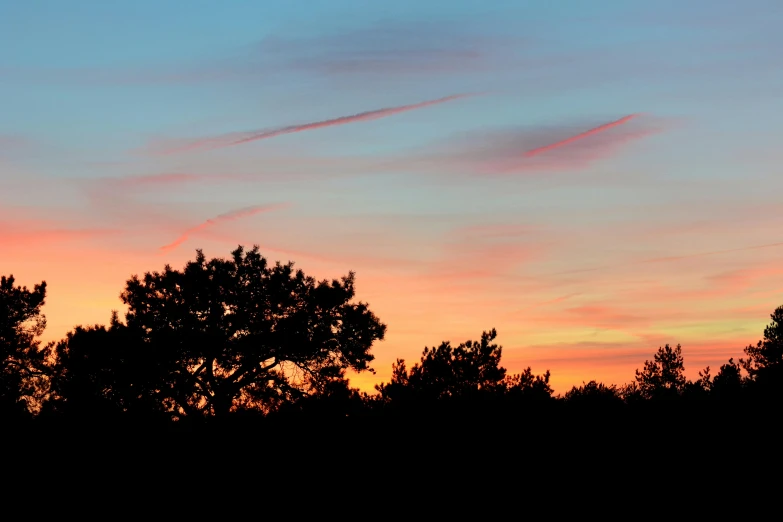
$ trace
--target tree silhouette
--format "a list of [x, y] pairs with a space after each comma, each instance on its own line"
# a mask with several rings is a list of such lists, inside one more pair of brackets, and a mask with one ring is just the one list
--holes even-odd
[[44, 411], [86, 417], [100, 417], [113, 416], [124, 412], [144, 416], [165, 411], [173, 406], [170, 396], [176, 395], [178, 389], [172, 387], [175, 381], [169, 377], [178, 370], [175, 361], [169, 360], [151, 344], [140, 342], [137, 336], [133, 336], [129, 328], [122, 324], [114, 312], [109, 327], [98, 325], [86, 328], [78, 326], [56, 345], [54, 351], [56, 361], [52, 369], [51, 400], [47, 403]]
[[659, 398], [669, 398], [677, 396], [683, 391], [686, 381], [684, 374], [684, 363], [680, 345], [672, 349], [667, 343], [664, 348], [659, 348], [652, 361], [645, 361], [643, 371], [636, 369], [635, 378], [641, 396], [646, 399]]
[[764, 338], [755, 345], [749, 345], [744, 350], [747, 358], [740, 359], [740, 364], [748, 373], [751, 380], [762, 387], [769, 393], [776, 389], [780, 392], [783, 387], [783, 306], [776, 309], [771, 315], [772, 322], [764, 329]]
[[563, 397], [568, 403], [579, 406], [592, 407], [609, 407], [622, 405], [623, 401], [620, 390], [614, 385], [607, 385], [592, 380], [578, 387], [574, 385]]
[[420, 362], [416, 364], [408, 371], [404, 360], [400, 359], [393, 365], [391, 382], [381, 384], [375, 387], [386, 400], [432, 400], [452, 398], [473, 399], [480, 395], [492, 394], [502, 390], [506, 369], [499, 366], [502, 351], [502, 347], [493, 342], [497, 336], [496, 329], [490, 331], [483, 332], [480, 341], [466, 341], [455, 348], [448, 342], [444, 342], [436, 348], [425, 347]]
[[743, 381], [740, 365], [734, 362], [733, 358], [730, 358], [727, 364], [722, 365], [713, 379], [710, 387], [710, 391], [713, 397], [720, 401], [735, 400], [739, 398], [743, 389]]
[[35, 408], [45, 392], [46, 379], [45, 366], [47, 350], [41, 348], [38, 338], [43, 332], [47, 322], [41, 311], [46, 295], [46, 285], [45, 281], [37, 285], [31, 290], [23, 286], [16, 286], [13, 275], [0, 277], [0, 411], [20, 413]]
[[[78, 331], [58, 347], [62, 393], [79, 391], [81, 397], [98, 395], [125, 409], [152, 401], [174, 416], [221, 416], [233, 410], [248, 409], [270, 411], [282, 403], [318, 392], [328, 383], [343, 379], [345, 370], [366, 371], [373, 358], [369, 351], [374, 341], [383, 339], [386, 328], [364, 303], [351, 303], [355, 293], [353, 272], [339, 280], [318, 282], [293, 268], [293, 263], [269, 265], [256, 247], [246, 252], [241, 246], [232, 252], [232, 259], [206, 259], [202, 251], [179, 272], [167, 265], [164, 270], [130, 278], [120, 299], [128, 306], [124, 326], [115, 317], [110, 328]], [[95, 365], [93, 354], [113, 350]], [[86, 376], [100, 385], [83, 384]]]
[[551, 399], [553, 391], [549, 383], [551, 374], [548, 369], [543, 375], [534, 375], [530, 366], [521, 373], [506, 376], [503, 382], [504, 391], [507, 397], [514, 400], [536, 400]]
[[711, 370], [709, 366], [708, 366], [698, 372], [698, 379], [692, 380], [687, 380], [681, 389], [682, 397], [687, 400], [707, 400], [710, 398], [710, 394], [712, 387], [712, 381]]
[[548, 370], [543, 376], [535, 375], [529, 367], [519, 374], [508, 375], [506, 368], [500, 366], [502, 347], [494, 342], [498, 333], [494, 329], [482, 333], [480, 342], [469, 340], [454, 348], [448, 341], [435, 348], [425, 348], [419, 361], [408, 371], [404, 360], [400, 359], [393, 365], [391, 382], [375, 386], [383, 401], [393, 404], [430, 403], [437, 401], [465, 405], [471, 402], [493, 400], [496, 404], [504, 400], [525, 401], [536, 399], [550, 399], [553, 392], [549, 384], [550, 374]]

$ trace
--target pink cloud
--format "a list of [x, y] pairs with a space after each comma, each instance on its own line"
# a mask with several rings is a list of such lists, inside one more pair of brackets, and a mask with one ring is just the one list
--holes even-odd
[[652, 359], [659, 346], [681, 344], [684, 356], [686, 377], [693, 379], [698, 377], [698, 372], [706, 366], [710, 366], [714, 375], [720, 365], [726, 363], [731, 356], [736, 359], [742, 356], [743, 347], [758, 340], [761, 331], [747, 334], [727, 333], [716, 339], [702, 340], [683, 338], [662, 333], [652, 333], [631, 342], [612, 342], [590, 341], [545, 343], [523, 346], [504, 343], [503, 364], [512, 372], [531, 366], [550, 369], [552, 373], [552, 384], [557, 393], [564, 393], [573, 385], [589, 379], [595, 379], [607, 383], [622, 384], [634, 381], [634, 371], [643, 367], [644, 361]]
[[139, 227], [161, 229], [161, 223], [167, 223], [167, 228], [179, 229], [188, 226], [180, 213], [173, 214], [170, 205], [143, 201], [139, 196], [146, 194], [179, 194], [188, 186], [210, 183], [220, 183], [245, 179], [240, 176], [229, 174], [216, 175], [181, 172], [157, 173], [156, 174], [136, 175], [79, 180], [79, 184], [83, 189], [94, 210], [100, 213], [102, 220], [114, 219], [127, 228]]
[[783, 266], [774, 261], [772, 264], [727, 271], [705, 278], [711, 283], [734, 290], [740, 290], [748, 288], [759, 281], [767, 281], [771, 278], [783, 276]]
[[442, 292], [453, 296], [480, 292], [484, 294], [508, 292], [514, 282], [518, 282], [519, 270], [531, 262], [542, 258], [546, 247], [532, 227], [521, 225], [499, 224], [485, 224], [476, 226], [458, 227], [450, 232], [430, 259], [423, 259], [413, 278], [420, 289], [426, 288], [433, 292]]
[[459, 94], [403, 106], [379, 109], [317, 122], [288, 126], [272, 130], [237, 133], [233, 133], [215, 137], [192, 141], [186, 143], [178, 147], [164, 147], [156, 152], [159, 154], [169, 154], [199, 150], [221, 148], [276, 137], [281, 135], [301, 132], [329, 127], [379, 119], [406, 112], [444, 103], [471, 96], [475, 96], [477, 94]]
[[566, 146], [579, 140], [587, 138], [626, 123], [638, 115], [632, 114], [615, 121], [599, 126], [584, 132], [567, 138], [557, 142], [540, 147], [527, 151], [524, 155], [524, 157], [528, 158], [548, 152], [554, 149]]
[[[674, 302], [683, 304], [688, 303], [692, 305], [697, 302], [718, 302], [722, 299], [730, 298], [734, 299], [752, 293], [755, 300], [761, 296], [755, 290], [774, 287], [775, 283], [783, 283], [783, 268], [774, 262], [728, 271], [722, 271], [716, 274], [700, 278], [693, 278], [694, 287], [684, 288], [678, 284], [668, 284], [658, 281], [636, 287], [632, 291], [623, 292], [619, 295], [625, 302], [641, 302], [649, 304], [662, 304]], [[728, 319], [740, 317], [739, 312], [734, 312]]]
[[[524, 313], [516, 312], [518, 319], [534, 324], [538, 327], [549, 327], [564, 331], [571, 329], [592, 329], [622, 332], [636, 336], [636, 332], [648, 329], [661, 320], [674, 320], [680, 316], [673, 314], [668, 316], [666, 312], [657, 312], [653, 310], [646, 310], [633, 313], [629, 307], [621, 307], [610, 304], [593, 302], [566, 308], [555, 308], [545, 311], [539, 306], [530, 306]], [[572, 294], [549, 301], [547, 304], [560, 304], [576, 296]]]
[[399, 161], [398, 168], [448, 172], [453, 177], [454, 171], [488, 176], [509, 175], [532, 172], [575, 170], [581, 170], [619, 154], [629, 144], [662, 131], [665, 127], [648, 116], [632, 115], [582, 132], [572, 126], [564, 126], [487, 130], [463, 134], [431, 147], [429, 151]]
[[258, 214], [286, 208], [290, 204], [284, 203], [262, 206], [258, 206], [241, 209], [220, 215], [214, 218], [209, 219], [197, 226], [187, 230], [183, 234], [170, 244], [161, 247], [162, 252], [169, 251], [174, 249], [187, 240], [193, 234], [223, 222], [230, 221]]
[[573, 326], [584, 326], [608, 329], [620, 330], [624, 330], [631, 327], [646, 327], [650, 325], [652, 318], [647, 316], [637, 315], [633, 315], [616, 308], [604, 305], [585, 305], [583, 306], [567, 309], [568, 316], [565, 320], [566, 324]]
[[616, 130], [617, 122], [612, 122], [613, 127], [603, 126], [541, 146], [534, 147], [522, 152], [528, 141], [541, 141], [539, 136], [522, 137], [514, 148], [506, 148], [498, 150], [495, 156], [478, 165], [479, 173], [493, 175], [505, 175], [536, 171], [581, 170], [619, 154], [626, 145], [659, 132], [659, 129], [638, 129]]
[[[563, 372], [599, 378], [604, 371], [620, 378], [610, 380], [617, 383], [630, 382], [634, 379], [634, 369], [642, 367], [645, 360], [651, 359], [658, 347], [667, 343], [671, 345], [681, 344], [683, 349], [687, 375], [694, 375], [705, 366], [725, 363], [729, 357], [742, 357], [742, 348], [752, 341], [755, 335], [750, 335], [714, 341], [695, 341], [691, 340], [679, 341], [669, 335], [656, 334], [646, 339], [633, 342], [586, 342], [541, 344], [526, 347], [524, 351], [530, 355], [524, 359], [513, 355], [511, 348], [504, 352], [504, 359], [510, 369], [520, 364], [531, 364], [549, 367], [555, 376], [561, 377]], [[618, 374], [612, 370], [616, 367], [623, 368], [623, 374]]]
[[0, 223], [0, 250], [21, 246], [59, 243], [88, 240], [96, 238], [105, 238], [114, 236], [120, 232], [115, 229], [93, 228], [63, 228], [40, 222], [21, 223], [17, 222]]

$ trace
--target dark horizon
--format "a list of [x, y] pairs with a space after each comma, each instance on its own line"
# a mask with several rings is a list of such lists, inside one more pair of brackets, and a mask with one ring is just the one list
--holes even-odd
[[396, 360], [389, 382], [378, 382], [372, 395], [350, 386], [346, 371], [373, 373], [374, 347], [383, 339], [388, 328], [367, 304], [356, 299], [355, 274], [319, 281], [288, 264], [270, 263], [256, 248], [237, 248], [228, 258], [208, 258], [201, 252], [180, 271], [169, 266], [129, 278], [120, 298], [129, 307], [123, 318], [114, 312], [108, 325], [76, 326], [64, 340], [45, 344], [39, 341], [46, 327], [45, 306], [47, 287], [45, 280], [31, 288], [18, 285], [12, 276], [0, 276], [0, 415], [8, 420], [92, 421], [117, 420], [140, 423], [239, 418], [306, 419], [313, 415], [326, 418], [393, 419], [415, 416], [502, 417], [521, 412], [561, 411], [564, 418], [586, 412], [601, 412], [616, 416], [631, 411], [680, 411], [684, 405], [690, 411], [778, 406], [783, 399], [783, 305], [774, 310], [759, 342], [744, 347], [744, 358], [728, 360], [718, 368], [702, 368], [697, 379], [686, 379], [681, 345], [660, 346], [636, 371], [633, 382], [620, 386], [591, 379], [559, 395], [550, 386], [550, 370], [510, 372], [502, 365], [502, 349], [494, 329], [482, 332], [480, 337], [458, 344], [447, 341], [424, 349], [418, 361]]

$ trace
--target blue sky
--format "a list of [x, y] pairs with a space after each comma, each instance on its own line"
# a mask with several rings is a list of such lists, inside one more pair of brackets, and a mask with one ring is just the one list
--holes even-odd
[[[236, 242], [257, 243], [329, 278], [354, 269], [365, 276], [366, 292], [390, 318], [390, 336], [378, 353], [380, 370], [401, 354], [412, 358], [422, 346], [496, 326], [519, 361], [539, 360], [561, 370], [564, 383], [579, 374], [565, 362], [591, 338], [590, 353], [610, 379], [627, 369], [613, 352], [619, 342], [634, 354], [650, 353], [659, 339], [692, 335], [663, 305], [638, 305], [637, 286], [675, 299], [699, 334], [732, 317], [733, 331], [697, 353], [703, 363], [740, 350], [767, 318], [760, 310], [780, 300], [779, 248], [713, 256], [701, 266], [666, 265], [662, 273], [634, 263], [650, 256], [674, 256], [775, 243], [783, 215], [779, 202], [783, 93], [783, 5], [778, 1], [514, 1], [399, 1], [384, 5], [357, 1], [239, 2], [173, 1], [0, 1], [0, 232], [0, 269], [56, 281], [50, 302], [51, 336], [58, 337], [76, 321], [104, 321], [130, 271], [153, 270], [162, 262], [183, 263], [198, 246], [215, 256], [227, 254]], [[476, 95], [408, 111], [229, 146], [227, 140], [247, 132], [306, 124], [469, 93]], [[158, 249], [194, 226], [237, 208], [287, 202], [288, 209], [226, 223], [190, 240], [166, 259]], [[627, 116], [638, 115], [631, 122], [525, 160], [524, 154]], [[558, 271], [617, 264], [630, 267], [608, 283], [599, 276], [550, 280]], [[567, 295], [572, 297], [537, 318], [539, 330], [504, 313]], [[69, 307], [67, 289], [78, 287], [78, 275], [97, 274], [91, 293], [96, 300]], [[683, 276], [697, 286], [733, 280], [718, 296], [694, 292], [683, 297]], [[393, 277], [410, 280], [416, 313], [394, 294]], [[550, 331], [555, 317], [580, 316], [561, 342]], [[528, 235], [475, 235], [475, 230], [508, 230], [508, 226], [527, 227]], [[174, 142], [195, 147], [183, 154], [154, 154]], [[638, 324], [607, 309], [637, 309]], [[494, 266], [498, 277], [475, 274], [476, 265]], [[224, 144], [212, 150], [194, 144], [203, 138]], [[30, 237], [38, 250], [10, 243]], [[440, 286], [439, 271], [457, 278]], [[462, 300], [466, 291], [484, 311]], [[44, 259], [56, 247], [63, 259]]]

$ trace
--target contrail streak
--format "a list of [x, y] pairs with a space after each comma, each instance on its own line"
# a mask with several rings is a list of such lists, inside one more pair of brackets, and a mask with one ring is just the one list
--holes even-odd
[[245, 137], [227, 142], [228, 137], [238, 135], [236, 133], [225, 136], [200, 140], [181, 148], [165, 151], [166, 154], [204, 148], [219, 148], [233, 146], [254, 141], [272, 138], [277, 136], [358, 122], [374, 120], [391, 116], [397, 114], [472, 96], [480, 95], [482, 93], [458, 94], [414, 104], [369, 111], [322, 121], [298, 125], [294, 125], [266, 131], [259, 131], [251, 133], [244, 133]]
[[594, 128], [561, 141], [527, 151], [524, 156], [527, 157], [532, 157], [554, 149], [559, 148], [585, 138], [605, 131], [617, 126], [623, 125], [632, 119], [638, 116], [638, 114], [631, 114], [620, 119]]
[[160, 250], [166, 252], [174, 249], [187, 240], [191, 234], [195, 233], [225, 221], [231, 221], [242, 218], [279, 209], [288, 206], [288, 204], [274, 204], [272, 205], [256, 206], [241, 209], [226, 213], [207, 220], [199, 225], [187, 230], [173, 242], [160, 248]]
[[382, 118], [405, 112], [443, 103], [465, 97], [471, 94], [458, 94], [434, 100], [427, 101], [415, 104], [390, 108], [386, 108], [328, 120], [300, 125], [291, 126], [280, 129], [259, 133], [231, 143], [228, 145], [235, 145], [252, 141], [271, 138], [279, 135], [299, 132], [326, 127], [346, 124], [356, 122], [373, 120]]

